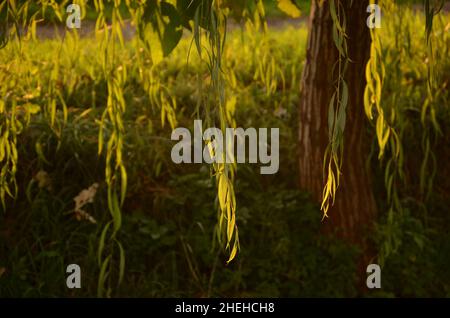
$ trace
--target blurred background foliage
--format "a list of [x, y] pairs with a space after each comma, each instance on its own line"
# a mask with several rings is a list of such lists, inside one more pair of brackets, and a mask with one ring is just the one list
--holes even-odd
[[[227, 70], [236, 78], [227, 90], [236, 97], [235, 118], [238, 127], [280, 127], [280, 172], [271, 176], [261, 176], [257, 165], [239, 165], [235, 188], [238, 205], [238, 220], [242, 249], [237, 259], [225, 266], [227, 255], [214, 243], [213, 236], [217, 221], [215, 201], [216, 191], [207, 164], [175, 165], [170, 161], [170, 125], [162, 125], [160, 111], [150, 106], [149, 97], [139, 80], [139, 68], [135, 61], [143, 54], [130, 40], [115, 55], [130, 71], [123, 93], [128, 108], [124, 115], [126, 130], [125, 159], [127, 163], [129, 188], [123, 210], [122, 243], [126, 252], [126, 271], [124, 281], [113, 295], [125, 297], [204, 297], [208, 296], [253, 297], [347, 297], [358, 296], [416, 297], [450, 296], [450, 180], [450, 111], [448, 86], [450, 82], [450, 59], [444, 59], [441, 69], [445, 90], [441, 92], [437, 117], [442, 129], [442, 137], [433, 144], [438, 169], [434, 189], [426, 206], [421, 199], [417, 174], [421, 160], [416, 156], [421, 134], [420, 110], [426, 91], [426, 47], [422, 37], [411, 37], [402, 42], [402, 51], [391, 43], [394, 35], [388, 26], [384, 34], [386, 75], [397, 73], [399, 67], [404, 75], [401, 81], [386, 81], [385, 93], [400, 92], [397, 102], [402, 114], [401, 129], [404, 142], [406, 184], [401, 193], [403, 212], [395, 216], [395, 222], [387, 222], [385, 212], [384, 170], [376, 157], [376, 138], [371, 130], [367, 130], [367, 141], [373, 144], [373, 153], [367, 163], [374, 174], [374, 184], [381, 216], [373, 242], [377, 247], [390, 246], [391, 250], [382, 270], [382, 289], [378, 291], [362, 291], [355, 286], [359, 251], [346, 243], [321, 233], [321, 212], [297, 186], [297, 109], [299, 98], [299, 78], [305, 55], [307, 27], [272, 28], [265, 37], [258, 33], [249, 34], [236, 27], [229, 35], [225, 60]], [[97, 156], [98, 122], [107, 98], [105, 77], [101, 71], [96, 41], [67, 32], [62, 46], [60, 38], [25, 42], [23, 63], [13, 70], [6, 65], [15, 52], [10, 45], [0, 51], [0, 74], [9, 80], [21, 102], [35, 108], [36, 112], [28, 128], [18, 137], [19, 163], [17, 177], [20, 195], [16, 201], [8, 200], [5, 213], [0, 213], [0, 296], [52, 297], [57, 296], [91, 296], [96, 294], [98, 274], [96, 258], [98, 239], [103, 225], [109, 220], [104, 179], [104, 158]], [[155, 69], [162, 84], [177, 101], [176, 118], [179, 126], [192, 128], [200, 95], [208, 92], [199, 89], [199, 83], [210, 81], [206, 67], [192, 51], [186, 64], [190, 43], [190, 38], [183, 38], [178, 47]], [[67, 106], [67, 121], [55, 131], [39, 106], [45, 104], [45, 94], [56, 59], [59, 60], [57, 86], [60, 93], [57, 116], [62, 123], [61, 99]], [[85, 210], [97, 223], [76, 219], [73, 198], [94, 183], [100, 184], [93, 203], [86, 205]], [[450, 56], [450, 18], [447, 13], [434, 28], [442, 37], [436, 50], [444, 56]], [[72, 263], [80, 264], [82, 273], [82, 289], [68, 290], [65, 284], [66, 266]], [[420, 14], [405, 10], [409, 35], [423, 29], [424, 19]], [[258, 69], [273, 63], [271, 77], [257, 76]], [[400, 62], [392, 63], [398, 53], [405, 57]], [[260, 63], [272, 56], [274, 62]], [[304, 13], [310, 9], [299, 4]]]

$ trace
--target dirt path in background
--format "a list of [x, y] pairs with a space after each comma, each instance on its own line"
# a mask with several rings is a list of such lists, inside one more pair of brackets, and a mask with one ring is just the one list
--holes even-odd
[[[50, 39], [59, 37], [63, 37], [63, 36], [67, 29], [64, 23], [57, 25], [38, 25], [36, 30], [36, 34], [39, 39]], [[307, 17], [296, 18], [298, 19], [286, 18], [278, 18], [268, 19], [267, 21], [269, 29], [282, 29], [288, 26], [299, 27], [305, 25], [307, 22]], [[89, 37], [94, 35], [95, 23], [94, 21], [81, 21], [81, 28], [77, 30], [81, 37]], [[134, 36], [135, 32], [134, 28], [129, 21], [125, 21], [124, 26], [122, 29], [124, 37], [124, 39], [129, 40]], [[228, 26], [228, 30], [234, 30], [240, 28], [240, 24], [232, 22]], [[185, 35], [189, 33], [189, 31], [184, 33]]]
[[[298, 27], [306, 25], [309, 17], [306, 15], [296, 19], [290, 18], [268, 18], [267, 21], [269, 29], [273, 29], [277, 30], [282, 29], [288, 26]], [[58, 36], [62, 37], [67, 29], [65, 26], [65, 22], [58, 25], [38, 25], [36, 33], [39, 39], [50, 39]], [[81, 28], [78, 30], [81, 37], [88, 37], [94, 35], [95, 21], [81, 21]], [[135, 33], [134, 28], [129, 21], [125, 21], [125, 25], [123, 31], [124, 38], [128, 40], [132, 38]], [[447, 14], [450, 12], [450, 0], [444, 4], [442, 11]], [[239, 23], [231, 22], [228, 26], [228, 30], [234, 30], [240, 27]], [[422, 5], [413, 5], [413, 11], [423, 11]], [[190, 34], [189, 32], [185, 32], [184, 35]]]

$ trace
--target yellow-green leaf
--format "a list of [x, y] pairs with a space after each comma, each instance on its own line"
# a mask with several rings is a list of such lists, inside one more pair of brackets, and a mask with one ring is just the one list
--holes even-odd
[[295, 3], [294, 3], [290, 0], [277, 0], [278, 4], [278, 8], [285, 13], [294, 18], [296, 18], [300, 16], [301, 12]]

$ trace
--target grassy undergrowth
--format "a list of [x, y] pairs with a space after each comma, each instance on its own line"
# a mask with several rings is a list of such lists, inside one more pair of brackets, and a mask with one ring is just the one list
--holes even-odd
[[[227, 89], [236, 97], [236, 121], [238, 127], [280, 127], [280, 171], [275, 176], [261, 176], [256, 165], [239, 165], [236, 188], [238, 220], [242, 249], [237, 260], [225, 266], [226, 256], [214, 242], [214, 227], [217, 221], [214, 183], [207, 165], [174, 165], [170, 159], [170, 126], [161, 122], [160, 110], [150, 106], [149, 96], [139, 82], [140, 71], [136, 61], [141, 53], [130, 40], [123, 48], [118, 47], [116, 58], [130, 70], [124, 92], [127, 108], [125, 115], [126, 136], [125, 155], [129, 187], [124, 207], [121, 240], [126, 252], [126, 271], [123, 284], [114, 291], [114, 296], [132, 297], [277, 296], [297, 297], [346, 296], [361, 295], [355, 287], [358, 252], [356, 248], [320, 232], [321, 214], [318, 207], [310, 201], [307, 194], [297, 190], [297, 123], [296, 110], [299, 99], [299, 78], [305, 56], [307, 30], [289, 28], [269, 32], [267, 40], [256, 34], [250, 37], [236, 29], [229, 37], [225, 61], [236, 82]], [[63, 46], [59, 40], [22, 43], [23, 60], [19, 65], [9, 62], [17, 52], [12, 45], [0, 50], [0, 74], [11, 79], [11, 87], [19, 96], [22, 103], [36, 108], [36, 114], [18, 139], [19, 157], [18, 175], [19, 195], [16, 201], [8, 200], [6, 210], [0, 213], [0, 296], [64, 297], [95, 296], [99, 271], [96, 258], [98, 239], [104, 224], [109, 220], [104, 179], [104, 157], [97, 155], [98, 120], [103, 110], [107, 95], [105, 77], [101, 74], [96, 42], [89, 38], [80, 39], [66, 34]], [[418, 208], [416, 176], [419, 163], [413, 158], [420, 141], [413, 137], [420, 134], [420, 103], [425, 93], [426, 69], [423, 63], [424, 40], [413, 40], [414, 53], [399, 66], [409, 75], [401, 82], [388, 82], [386, 91], [403, 90], [398, 102], [407, 119], [403, 128], [411, 183], [403, 193], [405, 213], [397, 216], [395, 226], [385, 223], [382, 166], [377, 162], [371, 164], [381, 217], [375, 242], [380, 245], [393, 234], [398, 243], [383, 268], [382, 291], [367, 296], [450, 296], [450, 238], [447, 230], [450, 225], [448, 180], [438, 175], [432, 199], [425, 209]], [[198, 85], [210, 82], [207, 71], [192, 49], [186, 66], [191, 39], [183, 39], [179, 47], [157, 67], [158, 77], [176, 101], [176, 119], [179, 126], [192, 128], [197, 109], [198, 94], [207, 94]], [[444, 92], [438, 116], [444, 136], [433, 145], [439, 165], [448, 172], [450, 118], [448, 92]], [[52, 128], [44, 111], [47, 87], [58, 56], [60, 60], [56, 84], [61, 94], [56, 113], [58, 125]], [[96, 221], [78, 220], [73, 212], [75, 196], [96, 182], [100, 186], [93, 202], [84, 208]], [[72, 263], [80, 264], [82, 271], [82, 289], [68, 290], [65, 284], [66, 266]], [[274, 64], [271, 76], [255, 76], [258, 70]], [[61, 99], [66, 103], [67, 119], [64, 124], [63, 106]], [[415, 20], [408, 27], [414, 30], [420, 22]], [[445, 73], [450, 75], [450, 64], [447, 60]], [[374, 140], [373, 132], [368, 131], [368, 140]]]

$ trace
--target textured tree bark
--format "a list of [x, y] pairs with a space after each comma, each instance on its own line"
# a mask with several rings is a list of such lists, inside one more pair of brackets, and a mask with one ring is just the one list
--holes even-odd
[[[343, 0], [347, 23], [348, 44], [350, 61], [345, 77], [349, 90], [349, 103], [347, 109], [347, 118], [344, 136], [344, 151], [341, 182], [334, 205], [328, 212], [329, 217], [324, 220], [324, 231], [336, 231], [337, 235], [357, 245], [363, 250], [364, 260], [368, 262], [372, 256], [365, 238], [370, 231], [376, 216], [376, 206], [372, 190], [369, 173], [365, 167], [368, 152], [362, 142], [366, 121], [363, 104], [363, 96], [365, 84], [365, 66], [369, 57], [370, 47], [370, 33], [366, 24], [368, 0], [351, 1]], [[333, 91], [333, 67], [338, 57], [332, 37], [332, 24], [328, 1], [313, 0], [310, 17], [310, 27], [306, 60], [301, 82], [301, 99], [299, 107], [299, 159], [300, 187], [311, 192], [314, 200], [321, 202], [324, 184], [323, 165], [324, 152], [328, 141], [328, 107]]]

